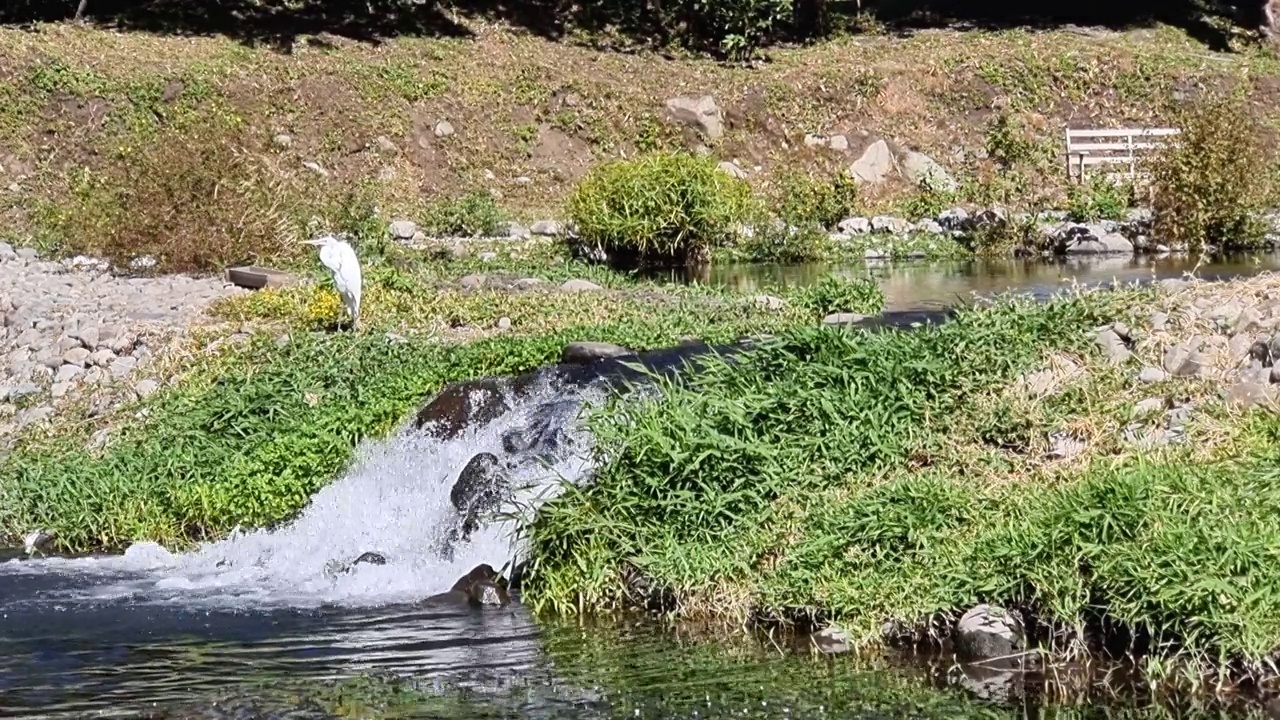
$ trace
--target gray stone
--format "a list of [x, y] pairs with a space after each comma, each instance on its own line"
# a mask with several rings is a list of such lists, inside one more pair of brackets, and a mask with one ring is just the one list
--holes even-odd
[[1243, 333], [1255, 332], [1259, 330], [1263, 327], [1264, 320], [1256, 308], [1251, 306], [1243, 308], [1237, 316], [1233, 325], [1232, 332], [1236, 334]]
[[530, 227], [530, 231], [533, 235], [551, 237], [559, 236], [563, 234], [564, 229], [560, 222], [553, 220], [540, 220], [533, 223]]
[[784, 310], [787, 306], [786, 300], [770, 295], [757, 295], [752, 298], [754, 304], [763, 309], [776, 312]]
[[89, 360], [93, 365], [101, 367], [107, 367], [116, 357], [115, 353], [110, 349], [104, 348], [91, 353]]
[[1167, 374], [1162, 368], [1151, 366], [1146, 366], [1139, 372], [1138, 381], [1145, 384], [1151, 384], [1161, 382], [1167, 379]]
[[281, 133], [273, 136], [272, 142], [277, 148], [286, 149], [292, 146], [293, 139], [290, 135]]
[[496, 260], [498, 256], [496, 252], [490, 251], [485, 251], [487, 252], [482, 252], [477, 255], [478, 259], [483, 262], [488, 263], [492, 262]]
[[836, 655], [850, 652], [852, 648], [852, 640], [846, 631], [833, 627], [828, 627], [813, 634], [812, 639], [815, 647], [822, 653], [828, 655]]
[[889, 253], [878, 248], [869, 248], [865, 250], [863, 255], [865, 260], [882, 260], [890, 257]]
[[831, 313], [822, 319], [822, 324], [828, 326], [841, 326], [852, 325], [868, 319], [868, 316], [860, 314], [847, 312]]
[[455, 134], [455, 130], [451, 124], [446, 120], [441, 120], [434, 126], [434, 133], [436, 137], [441, 138], [449, 137]]
[[76, 366], [83, 367], [89, 363], [90, 356], [90, 352], [83, 347], [75, 347], [68, 350], [64, 353], [62, 358], [65, 363]]
[[1192, 350], [1184, 344], [1172, 346], [1166, 349], [1163, 359], [1163, 366], [1166, 372], [1177, 377], [1194, 377], [1200, 374], [1203, 367], [1203, 359], [1198, 351]]
[[1134, 247], [1131, 241], [1119, 233], [1111, 232], [1099, 236], [1098, 241], [1102, 246], [1105, 253], [1117, 254], [1134, 253]]
[[1228, 352], [1232, 357], [1243, 358], [1248, 356], [1250, 349], [1254, 343], [1252, 335], [1241, 333], [1232, 336], [1228, 342]]
[[504, 235], [508, 238], [515, 239], [524, 239], [529, 238], [531, 234], [529, 229], [518, 223], [514, 222], [508, 222], [505, 227], [505, 231]]
[[749, 176], [746, 170], [742, 168], [735, 163], [727, 161], [723, 161], [718, 164], [718, 168], [727, 175], [735, 179], [744, 180]]
[[634, 355], [632, 351], [617, 345], [601, 342], [575, 342], [567, 345], [562, 349], [561, 362], [568, 364], [585, 364], [602, 359]]
[[1185, 280], [1173, 278], [1162, 279], [1159, 284], [1162, 290], [1170, 294], [1175, 294], [1181, 292], [1189, 287], [1189, 283]]
[[12, 401], [17, 401], [29, 397], [37, 395], [41, 392], [41, 388], [34, 383], [28, 382], [21, 382], [9, 388], [7, 395], [8, 399]]
[[591, 292], [604, 290], [602, 287], [592, 282], [580, 279], [569, 279], [560, 286], [561, 290], [567, 292]]
[[99, 341], [100, 331], [98, 327], [94, 325], [80, 327], [73, 336], [75, 338], [80, 341], [83, 347], [90, 351], [95, 350]]
[[924, 219], [915, 224], [915, 231], [922, 234], [933, 235], [942, 235], [946, 232], [942, 226], [936, 221], [932, 219]]
[[463, 290], [470, 291], [478, 290], [484, 287], [487, 282], [487, 276], [482, 274], [473, 274], [462, 277], [459, 281], [459, 285]]
[[916, 186], [924, 186], [940, 192], [955, 192], [959, 186], [952, 176], [937, 162], [925, 154], [913, 151], [908, 151], [900, 158], [900, 168], [906, 180]]
[[994, 658], [1010, 656], [1025, 649], [1025, 636], [1021, 619], [1004, 608], [982, 604], [967, 611], [956, 623], [953, 639], [957, 649], [961, 655], [970, 658]]
[[896, 235], [901, 235], [906, 233], [909, 227], [909, 222], [899, 217], [889, 216], [876, 216], [871, 219], [871, 227], [873, 232], [880, 233], [886, 233]]
[[393, 238], [400, 240], [409, 240], [413, 238], [417, 231], [416, 223], [409, 220], [395, 220], [390, 225], [390, 232]]
[[84, 369], [82, 365], [66, 364], [61, 366], [55, 371], [54, 378], [54, 382], [69, 382], [77, 378], [82, 374]]
[[126, 356], [124, 357], [118, 357], [110, 363], [109, 370], [112, 377], [117, 380], [123, 379], [132, 373], [135, 369], [137, 364], [137, 359]]
[[1152, 330], [1159, 331], [1163, 331], [1166, 329], [1169, 317], [1167, 313], [1160, 311], [1156, 311], [1151, 314], [1150, 319], [1150, 323]]
[[16, 415], [15, 422], [19, 429], [38, 424], [50, 418], [54, 413], [54, 409], [49, 406], [38, 406], [21, 411]]
[[882, 182], [889, 178], [895, 167], [894, 157], [887, 143], [883, 140], [877, 140], [866, 149], [859, 159], [849, 166], [848, 173], [856, 181], [873, 184]]
[[39, 259], [39, 255], [38, 251], [32, 248], [19, 248], [15, 250], [16, 256], [20, 259], [29, 261], [33, 261]]
[[512, 322], [510, 318], [505, 316], [499, 318], [496, 324], [497, 329], [505, 331], [511, 329], [512, 325]]
[[1105, 329], [1097, 333], [1095, 341], [1102, 349], [1111, 364], [1120, 364], [1127, 360], [1132, 354], [1118, 333], [1113, 329]]
[[1268, 380], [1269, 379], [1269, 383], [1276, 384], [1280, 383], [1280, 365], [1275, 365], [1270, 368]]
[[679, 123], [696, 129], [709, 140], [717, 140], [723, 136], [723, 120], [721, 111], [714, 98], [709, 95], [696, 97], [677, 97], [666, 100], [665, 106], [669, 117]]
[[530, 290], [544, 284], [544, 281], [538, 278], [520, 278], [513, 283], [512, 287], [517, 290], [524, 291]]
[[838, 225], [838, 230], [842, 233], [850, 235], [863, 235], [868, 234], [872, 231], [871, 221], [863, 217], [855, 217], [841, 220]]
[[50, 388], [50, 394], [51, 398], [58, 399], [62, 398], [70, 393], [75, 384], [71, 381], [63, 381], [59, 382], [54, 382]]
[[1238, 382], [1228, 388], [1225, 394], [1225, 399], [1228, 405], [1239, 408], [1270, 405], [1274, 400], [1274, 392], [1270, 385], [1255, 381], [1253, 382]]
[[154, 394], [160, 387], [158, 382], [153, 379], [144, 379], [134, 385], [134, 391], [140, 398], [144, 399]]
[[849, 143], [847, 137], [842, 134], [831, 135], [828, 141], [828, 146], [831, 150], [839, 152], [847, 152], [849, 148]]

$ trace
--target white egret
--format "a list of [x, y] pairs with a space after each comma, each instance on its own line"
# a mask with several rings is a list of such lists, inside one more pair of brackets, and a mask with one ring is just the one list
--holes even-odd
[[316, 239], [303, 241], [303, 243], [318, 246], [321, 263], [332, 272], [335, 285], [354, 328], [358, 322], [362, 287], [362, 275], [358, 259], [353, 249], [349, 244], [330, 235]]

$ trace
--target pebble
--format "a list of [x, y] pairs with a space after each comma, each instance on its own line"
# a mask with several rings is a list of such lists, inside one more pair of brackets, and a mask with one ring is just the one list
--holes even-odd
[[512, 326], [512, 322], [510, 318], [506, 316], [499, 318], [496, 324], [497, 329], [502, 330], [509, 330]]

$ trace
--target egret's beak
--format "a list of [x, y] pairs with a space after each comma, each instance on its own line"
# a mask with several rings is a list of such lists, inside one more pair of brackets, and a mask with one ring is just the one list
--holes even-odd
[[311, 239], [309, 240], [303, 240], [299, 242], [302, 244], [307, 244], [317, 246], [323, 243], [323, 241], [316, 239]]

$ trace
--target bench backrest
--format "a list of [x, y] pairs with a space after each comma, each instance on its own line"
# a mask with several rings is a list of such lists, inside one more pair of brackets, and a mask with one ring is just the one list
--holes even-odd
[[1070, 129], [1066, 129], [1066, 153], [1068, 177], [1084, 183], [1091, 169], [1097, 166], [1115, 165], [1126, 167], [1124, 174], [1131, 182], [1144, 174], [1139, 167], [1140, 157], [1162, 147], [1169, 137], [1178, 135], [1181, 130], [1170, 128]]

